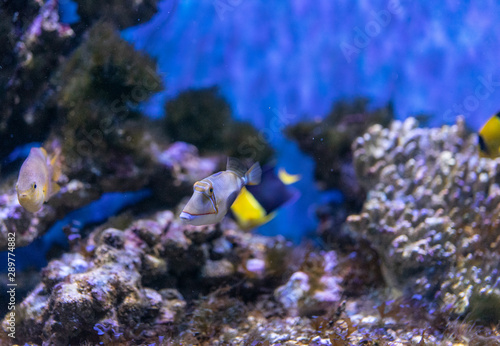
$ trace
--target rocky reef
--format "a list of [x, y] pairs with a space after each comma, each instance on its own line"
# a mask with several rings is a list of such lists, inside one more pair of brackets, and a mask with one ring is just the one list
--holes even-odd
[[51, 126], [57, 118], [50, 111], [51, 106], [48, 100], [55, 91], [49, 81], [51, 76], [60, 64], [60, 58], [75, 45], [75, 34], [70, 26], [60, 23], [58, 11], [59, 6], [57, 0], [37, 1], [32, 1], [10, 2], [4, 1], [0, 3], [0, 41], [5, 45], [0, 52], [0, 98], [0, 102], [9, 107], [3, 107], [0, 111], [0, 157], [5, 156], [17, 146], [28, 141], [40, 141], [47, 137]]
[[[86, 239], [75, 246], [75, 251], [63, 255], [60, 259], [54, 260], [43, 270], [41, 282], [27, 298], [17, 308], [17, 341], [60, 345], [77, 343], [83, 340], [95, 342], [124, 342], [128, 340], [151, 340], [167, 335], [184, 319], [198, 319], [196, 327], [203, 336], [212, 327], [201, 315], [207, 313], [201, 310], [192, 312], [187, 311], [186, 302], [208, 293], [215, 288], [225, 285], [236, 285], [240, 290], [258, 292], [266, 287], [271, 288], [283, 271], [278, 265], [285, 262], [278, 256], [286, 256], [288, 245], [283, 238], [267, 238], [244, 233], [231, 227], [210, 226], [204, 227], [182, 226], [170, 210], [152, 215], [150, 219], [141, 219], [133, 222], [124, 230], [103, 226], [99, 227]], [[242, 303], [232, 305], [235, 317], [243, 307]], [[268, 261], [269, 254], [274, 254], [275, 264]], [[205, 319], [210, 320], [218, 317], [206, 315]], [[232, 297], [227, 303], [237, 301]], [[225, 311], [229, 306], [220, 307]], [[190, 313], [197, 315], [185, 317]]]
[[379, 255], [387, 285], [407, 295], [416, 295], [428, 300], [438, 302], [439, 309], [458, 315], [464, 315], [487, 324], [496, 324], [500, 319], [498, 262], [500, 251], [498, 239], [500, 190], [499, 161], [479, 158], [476, 136], [467, 132], [463, 119], [459, 118], [455, 125], [438, 128], [419, 128], [416, 119], [409, 118], [403, 122], [395, 121], [387, 129], [378, 124], [373, 126], [353, 144], [354, 166], [361, 183], [369, 192], [361, 214], [348, 217], [349, 227], [362, 237], [366, 238]]

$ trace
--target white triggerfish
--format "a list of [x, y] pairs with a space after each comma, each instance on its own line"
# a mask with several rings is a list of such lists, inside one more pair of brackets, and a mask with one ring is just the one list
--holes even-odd
[[239, 194], [244, 185], [256, 185], [260, 183], [262, 172], [259, 163], [255, 163], [248, 171], [241, 161], [230, 157], [227, 161], [227, 170], [216, 173], [202, 180], [195, 183], [193, 187], [193, 194], [181, 213], [180, 217], [185, 223], [198, 226], [218, 223], [222, 220]]
[[58, 161], [59, 151], [49, 158], [44, 148], [32, 148], [28, 156], [21, 167], [16, 187], [19, 202], [22, 207], [28, 211], [33, 213], [40, 210], [44, 202], [48, 201], [50, 197], [57, 193], [60, 189], [59, 185], [56, 183], [61, 173], [60, 165]]

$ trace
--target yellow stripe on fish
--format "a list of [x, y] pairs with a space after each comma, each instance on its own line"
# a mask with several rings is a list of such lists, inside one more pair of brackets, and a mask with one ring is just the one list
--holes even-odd
[[22, 207], [28, 211], [33, 213], [40, 210], [44, 202], [48, 201], [50, 197], [59, 192], [60, 188], [56, 181], [60, 178], [61, 170], [58, 159], [60, 152], [55, 152], [53, 156], [49, 158], [44, 148], [32, 148], [28, 156], [21, 167], [16, 187], [19, 202]]
[[478, 134], [479, 153], [481, 157], [495, 158], [500, 156], [500, 112], [492, 116], [483, 126], [480, 130]]

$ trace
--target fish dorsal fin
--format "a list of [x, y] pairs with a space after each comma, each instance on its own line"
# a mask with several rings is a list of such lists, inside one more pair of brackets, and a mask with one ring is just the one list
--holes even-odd
[[246, 172], [246, 168], [244, 164], [239, 160], [233, 157], [228, 157], [227, 162], [227, 171], [230, 171], [234, 173], [240, 177], [240, 178], [244, 178]]
[[50, 164], [52, 168], [52, 181], [58, 181], [61, 175], [61, 164], [59, 158], [61, 151], [59, 148], [57, 148], [51, 158], [50, 163]]

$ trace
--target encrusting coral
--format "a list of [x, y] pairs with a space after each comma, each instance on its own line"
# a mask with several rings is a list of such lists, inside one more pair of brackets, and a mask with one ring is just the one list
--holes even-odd
[[500, 292], [497, 286], [500, 281], [498, 273], [500, 210], [500, 174], [498, 161], [478, 158], [477, 137], [467, 132], [463, 119], [459, 118], [455, 125], [438, 128], [418, 128], [415, 118], [409, 118], [403, 122], [395, 121], [387, 128], [375, 125], [353, 143], [354, 165], [360, 182], [369, 192], [361, 214], [348, 217], [348, 226], [361, 236], [367, 239], [380, 256], [387, 285], [410, 295], [422, 296], [426, 299], [438, 301], [441, 309], [459, 314], [470, 313], [488, 323], [497, 323], [500, 317], [500, 305], [486, 313], [487, 301], [497, 304]]

